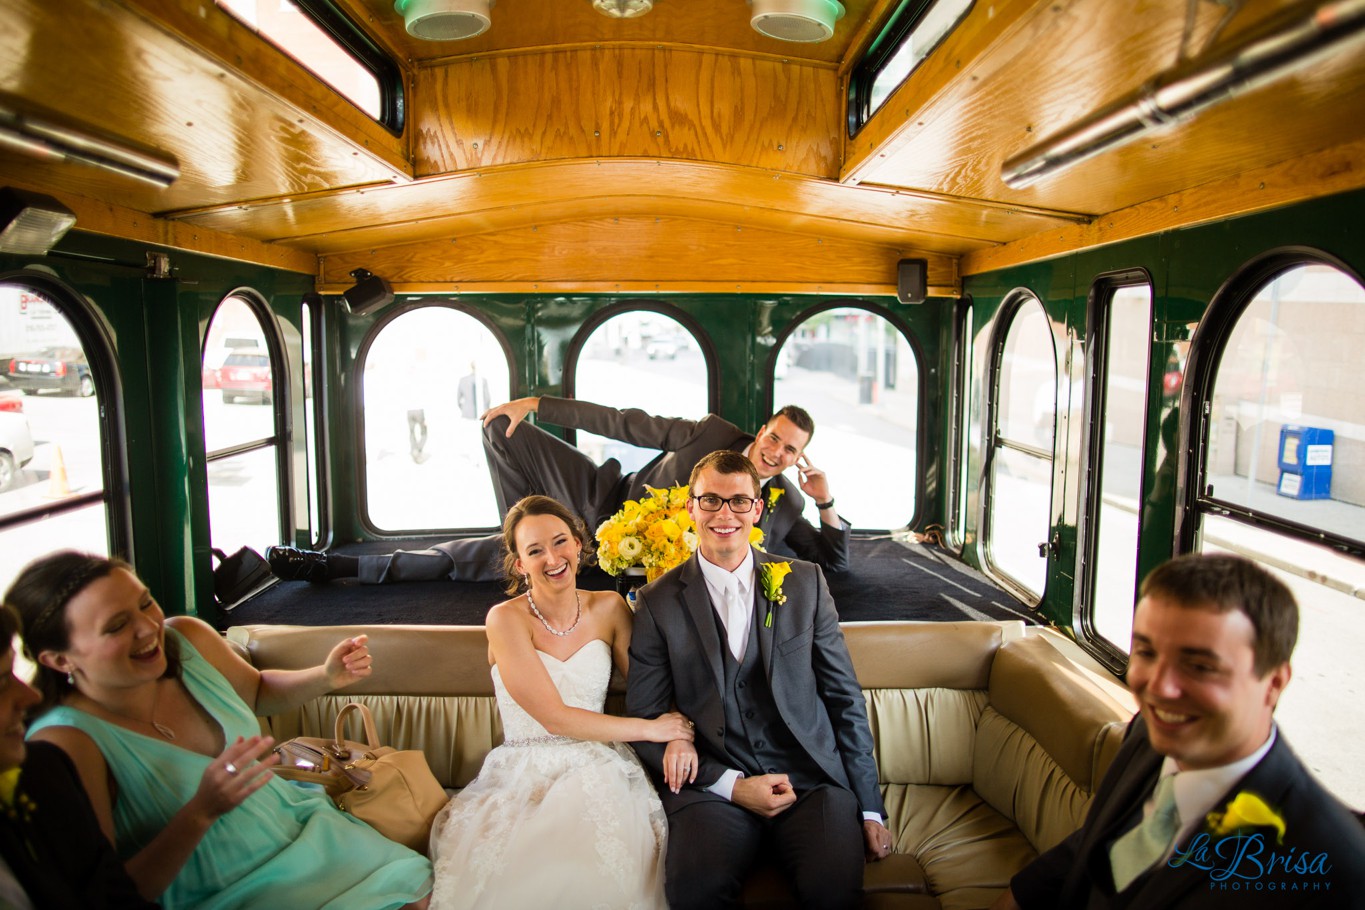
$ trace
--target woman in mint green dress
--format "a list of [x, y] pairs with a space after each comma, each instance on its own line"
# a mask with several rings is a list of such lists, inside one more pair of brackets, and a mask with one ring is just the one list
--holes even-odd
[[363, 637], [341, 641], [319, 666], [297, 671], [255, 671], [206, 623], [184, 615], [168, 619], [130, 568], [120, 561], [67, 551], [42, 558], [25, 568], [4, 598], [23, 615], [25, 651], [38, 666], [35, 684], [44, 698], [29, 738], [55, 743], [71, 756], [107, 836], [114, 842], [140, 892], [171, 910], [279, 907], [363, 910], [426, 906], [431, 883], [430, 862], [333, 807], [325, 795], [273, 777], [272, 739], [260, 736], [257, 717], [273, 714], [371, 675], [373, 665]]

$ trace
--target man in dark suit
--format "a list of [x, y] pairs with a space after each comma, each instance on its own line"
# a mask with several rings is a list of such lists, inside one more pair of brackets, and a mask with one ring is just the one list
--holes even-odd
[[[803, 456], [815, 425], [805, 410], [791, 405], [780, 410], [753, 435], [713, 414], [696, 421], [653, 416], [639, 410], [620, 410], [584, 401], [547, 397], [517, 399], [490, 409], [484, 415], [485, 446], [499, 509], [503, 514], [524, 495], [543, 494], [559, 500], [594, 528], [627, 501], [645, 495], [645, 486], [664, 488], [685, 482], [699, 458], [723, 448], [747, 455], [765, 484], [765, 545], [770, 552], [813, 561], [832, 573], [847, 570], [850, 526], [838, 515], [826, 475]], [[430, 549], [351, 558], [285, 547], [269, 547], [266, 555], [277, 577], [318, 582], [353, 575], [368, 583], [447, 578], [460, 581], [501, 581], [501, 534], [447, 541]], [[572, 445], [523, 420], [537, 411], [547, 422], [663, 451], [635, 474], [623, 474], [615, 458], [599, 466]], [[817, 528], [803, 517], [804, 493], [814, 498], [821, 518]], [[794, 465], [799, 470], [799, 489], [781, 474]]]
[[476, 419], [487, 410], [490, 404], [490, 391], [487, 379], [477, 373], [477, 364], [471, 361], [469, 373], [460, 379], [457, 388], [457, 402], [462, 418], [470, 420]]
[[811, 563], [782, 560], [751, 548], [747, 535], [765, 508], [753, 459], [726, 449], [704, 457], [692, 470], [688, 508], [700, 543], [691, 559], [639, 591], [631, 643], [626, 708], [628, 715], [650, 718], [677, 709], [695, 722], [697, 765], [658, 744], [632, 744], [660, 785], [665, 761], [676, 762], [689, 782], [676, 793], [659, 786], [670, 826], [666, 873], [667, 897], [673, 909], [735, 906], [747, 873], [760, 857], [775, 857], [804, 907], [857, 907], [860, 901], [864, 858], [882, 859], [890, 850], [865, 704], [822, 572]]
[[1128, 684], [1139, 702], [1139, 714], [1098, 790], [1082, 828], [1017, 874], [995, 908], [1045, 908], [1360, 907], [1365, 896], [1365, 832], [1357, 819], [1309, 774], [1273, 722], [1273, 710], [1291, 675], [1289, 659], [1297, 637], [1298, 611], [1292, 595], [1278, 579], [1248, 560], [1232, 555], [1187, 555], [1163, 564], [1144, 581], [1134, 620]]
[[0, 907], [11, 910], [99, 910], [103, 908], [154, 908], [159, 906], [141, 897], [114, 850], [101, 831], [92, 806], [65, 751], [49, 743], [25, 744], [24, 716], [40, 699], [38, 693], [15, 675], [13, 639], [17, 623], [11, 610], [0, 606]]

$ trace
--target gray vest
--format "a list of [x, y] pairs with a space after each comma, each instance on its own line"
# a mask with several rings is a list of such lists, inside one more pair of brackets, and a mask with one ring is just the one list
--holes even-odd
[[713, 608], [713, 613], [720, 638], [725, 680], [725, 749], [747, 776], [771, 773], [786, 773], [798, 791], [829, 782], [827, 776], [811, 759], [780, 717], [763, 665], [758, 638], [759, 617], [756, 612], [750, 628], [743, 661], [736, 661], [729, 649], [723, 624]]

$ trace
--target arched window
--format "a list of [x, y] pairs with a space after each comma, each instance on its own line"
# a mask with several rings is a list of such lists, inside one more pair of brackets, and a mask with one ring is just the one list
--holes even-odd
[[1207, 402], [1195, 402], [1194, 413], [1208, 413], [1199, 451], [1196, 521], [1198, 551], [1232, 551], [1256, 560], [1285, 581], [1299, 603], [1299, 636], [1293, 657], [1294, 675], [1276, 710], [1276, 720], [1318, 777], [1355, 810], [1365, 809], [1365, 783], [1359, 774], [1365, 746], [1340, 732], [1365, 725], [1365, 707], [1350, 685], [1343, 685], [1339, 669], [1354, 666], [1365, 640], [1357, 592], [1365, 587], [1365, 473], [1356, 470], [1365, 460], [1365, 398], [1358, 393], [1359, 353], [1365, 345], [1365, 289], [1357, 278], [1329, 264], [1288, 262], [1253, 283], [1238, 300], [1229, 298], [1228, 320], [1215, 307], [1205, 325], [1217, 337], [1195, 336], [1192, 360], [1212, 349], [1212, 382], [1204, 387], [1205, 370], [1190, 379], [1209, 391]]
[[285, 539], [284, 508], [283, 406], [287, 400], [287, 388], [278, 337], [265, 304], [243, 292], [224, 298], [213, 314], [205, 337], [203, 359], [203, 403], [211, 541], [215, 547], [229, 554], [244, 545], [259, 551]]
[[[614, 315], [597, 325], [574, 350], [571, 393], [574, 398], [617, 408], [637, 408], [658, 416], [700, 419], [710, 411], [710, 372], [707, 359], [697, 338], [679, 320], [654, 310], [631, 310]], [[611, 457], [619, 459], [623, 472], [636, 471], [659, 453], [580, 431], [576, 435], [576, 446], [599, 464]]]
[[1003, 317], [994, 354], [992, 424], [988, 447], [986, 519], [983, 534], [987, 571], [1025, 596], [1038, 601], [1045, 588], [1050, 525], [1054, 443], [1058, 405], [1057, 359], [1049, 320], [1040, 302], [1031, 295], [1021, 295]]
[[[774, 359], [773, 410], [792, 404], [808, 410], [817, 427], [805, 454], [812, 464], [826, 472], [840, 515], [858, 529], [888, 529], [906, 527], [915, 517], [919, 487], [918, 450], [920, 366], [916, 353], [900, 330], [881, 315], [862, 309], [845, 307], [820, 311], [799, 323], [783, 343]], [[807, 517], [817, 526], [821, 518], [807, 496]]]
[[510, 359], [496, 335], [476, 317], [450, 306], [425, 306], [400, 313], [377, 328], [361, 358], [365, 470], [365, 508], [369, 523], [382, 532], [491, 527], [501, 523], [483, 448], [480, 414], [491, 405], [509, 400]]
[[117, 455], [109, 443], [117, 411], [112, 354], [94, 319], [75, 295], [62, 294], [45, 279], [41, 283], [12, 278], [0, 284], [0, 553], [0, 593], [29, 561], [59, 548], [76, 548], [97, 553], [126, 552], [128, 540], [118, 529], [127, 525], [122, 501], [113, 501], [115, 471], [107, 457]]

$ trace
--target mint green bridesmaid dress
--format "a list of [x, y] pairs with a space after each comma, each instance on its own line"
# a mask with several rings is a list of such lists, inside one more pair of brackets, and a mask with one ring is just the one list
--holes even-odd
[[[213, 824], [176, 878], [159, 899], [167, 910], [228, 910], [232, 908], [274, 908], [344, 910], [387, 910], [415, 901], [431, 889], [431, 866], [427, 859], [383, 837], [361, 821], [339, 811], [322, 793], [276, 778]], [[117, 851], [126, 860], [147, 845], [194, 794], [211, 759], [164, 740], [123, 729], [77, 709], [59, 706], [32, 723], [31, 732], [50, 726], [71, 726], [86, 732], [101, 750], [119, 787], [114, 812]], [[221, 724], [227, 743], [259, 733], [259, 722], [224, 677], [180, 634], [167, 628], [166, 635], [179, 641], [184, 683], [192, 697]]]

